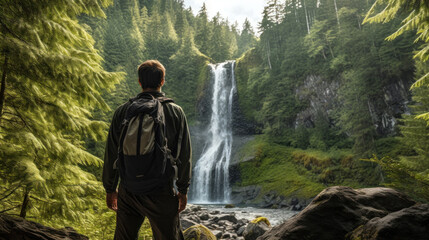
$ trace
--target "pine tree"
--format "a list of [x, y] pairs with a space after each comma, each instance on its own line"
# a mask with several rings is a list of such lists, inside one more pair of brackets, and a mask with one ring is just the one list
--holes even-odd
[[237, 51], [237, 55], [240, 56], [244, 53], [245, 50], [252, 48], [256, 45], [257, 41], [256, 36], [255, 38], [255, 33], [251, 25], [250, 21], [246, 18], [243, 24], [242, 30], [240, 35], [236, 37], [237, 39], [238, 50]]
[[198, 48], [203, 54], [210, 55], [209, 53], [209, 49], [210, 47], [209, 42], [212, 36], [212, 30], [209, 24], [207, 12], [207, 9], [204, 2], [197, 16], [196, 24], [196, 28], [195, 43]]
[[96, 107], [107, 111], [108, 107], [99, 93], [110, 88], [121, 78], [120, 74], [105, 72], [101, 66], [102, 59], [94, 48], [94, 40], [78, 22], [77, 16], [83, 13], [93, 16], [105, 17], [102, 8], [107, 7], [112, 1], [105, 0], [69, 1], [65, 4], [59, 1], [49, 1], [8, 0], [0, 2], [0, 22], [1, 26], [0, 37], [1, 64], [0, 119], [0, 176], [2, 183], [0, 193], [2, 201], [1, 212], [19, 213], [22, 218], [28, 215], [40, 217], [48, 216], [53, 218], [60, 216], [77, 220], [87, 213], [81, 210], [92, 208], [100, 203], [97, 195], [101, 193], [101, 185], [93, 175], [83, 170], [82, 165], [100, 165], [100, 160], [84, 150], [82, 139], [87, 138], [102, 139], [105, 135], [106, 123], [93, 120], [90, 109]]
[[[415, 42], [423, 42], [422, 48], [413, 56], [424, 62], [429, 59], [429, 20], [427, 16], [429, 12], [429, 6], [426, 1], [416, 0], [376, 0], [367, 14], [363, 22], [378, 23], [385, 23], [393, 20], [398, 15], [404, 12], [409, 15], [403, 19], [402, 24], [395, 32], [386, 38], [388, 40], [392, 40], [410, 30], [416, 30], [417, 37]], [[429, 72], [420, 77], [411, 87], [415, 88], [423, 86], [429, 86]], [[425, 112], [416, 117], [424, 119], [429, 122], [429, 112]], [[377, 12], [380, 6], [383, 6], [382, 11]]]

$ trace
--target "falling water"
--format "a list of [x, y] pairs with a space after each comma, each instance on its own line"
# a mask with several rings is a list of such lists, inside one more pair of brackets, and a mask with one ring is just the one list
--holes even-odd
[[210, 63], [211, 72], [214, 77], [212, 93], [212, 107], [210, 123], [207, 130], [206, 141], [204, 149], [194, 168], [192, 201], [196, 203], [225, 203], [229, 201], [230, 197], [229, 174], [229, 165], [231, 156], [232, 140], [232, 129], [231, 125], [232, 119], [232, 105], [233, 95], [235, 91], [234, 67], [235, 61], [230, 61], [214, 65]]

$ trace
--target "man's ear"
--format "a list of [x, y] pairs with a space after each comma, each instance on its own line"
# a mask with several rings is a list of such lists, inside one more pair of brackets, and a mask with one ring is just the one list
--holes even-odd
[[165, 79], [164, 77], [161, 81], [160, 86], [161, 88], [165, 83]]
[[142, 85], [140, 81], [140, 79], [138, 79], [138, 82], [141, 87]]

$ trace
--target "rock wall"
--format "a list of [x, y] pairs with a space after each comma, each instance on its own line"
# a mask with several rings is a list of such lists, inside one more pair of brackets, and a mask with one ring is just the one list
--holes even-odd
[[[306, 127], [314, 127], [315, 119], [321, 116], [329, 119], [333, 119], [332, 113], [341, 106], [338, 97], [338, 92], [340, 89], [340, 85], [339, 81], [333, 81], [329, 82], [317, 75], [309, 75], [301, 86], [296, 89], [296, 96], [301, 101], [308, 102], [309, 106], [301, 112], [297, 114], [295, 126], [302, 125]], [[370, 113], [377, 133], [381, 136], [386, 136], [395, 134], [395, 127], [398, 119], [402, 114], [410, 112], [407, 105], [410, 100], [411, 96], [409, 89], [411, 82], [404, 80], [399, 80], [383, 87], [383, 102], [368, 102], [368, 110]]]

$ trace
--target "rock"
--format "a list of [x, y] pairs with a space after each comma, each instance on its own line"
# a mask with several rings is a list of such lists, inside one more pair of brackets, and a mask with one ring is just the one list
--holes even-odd
[[184, 239], [187, 240], [197, 240], [195, 239], [202, 240], [216, 240], [216, 238], [214, 234], [208, 229], [205, 226], [201, 225], [195, 225], [186, 229], [183, 234], [184, 234]]
[[238, 232], [236, 232], [238, 236], [242, 236], [244, 231], [245, 231], [246, 227], [247, 226], [242, 226], [236, 231]]
[[216, 210], [215, 211], [211, 211], [210, 214], [215, 215], [220, 214], [220, 211]]
[[260, 236], [270, 229], [269, 225], [264, 221], [254, 221], [260, 218], [257, 218], [249, 223], [246, 227], [243, 233], [244, 239], [247, 240], [255, 240]]
[[292, 206], [291, 210], [294, 211], [298, 211], [302, 210], [303, 207], [298, 203], [299, 204], [297, 204], [293, 206]]
[[244, 204], [249, 202], [255, 199], [258, 195], [261, 189], [261, 187], [256, 185], [250, 185], [250, 186], [235, 188], [232, 190], [231, 195], [231, 201], [236, 204]]
[[73, 228], [69, 227], [62, 229], [56, 229], [44, 226], [38, 223], [26, 220], [21, 218], [17, 218], [5, 215], [0, 214], [0, 239], [16, 240], [21, 239], [34, 239], [55, 240], [59, 239], [78, 240], [85, 240], [89, 239], [89, 238], [76, 232]]
[[354, 190], [353, 188], [337, 186], [328, 188], [324, 190], [301, 212], [284, 223], [275, 227], [257, 239], [260, 240], [276, 240], [280, 239], [297, 240], [307, 239], [330, 240], [343, 240], [346, 234], [375, 217], [383, 217], [390, 213], [412, 206], [415, 202], [403, 194], [395, 190], [387, 188], [370, 188]]
[[229, 215], [223, 215], [219, 216], [219, 220], [226, 220], [235, 224], [238, 222], [237, 218], [233, 215], [227, 214]]
[[210, 217], [208, 213], [204, 213], [202, 214], [198, 217], [202, 220], [209, 220]]
[[429, 204], [422, 204], [406, 208], [396, 212], [391, 213], [381, 218], [376, 217], [372, 219], [364, 225], [359, 227], [349, 234], [346, 239], [352, 240], [356, 240], [360, 239], [365, 240], [400, 240], [404, 239], [423, 240], [429, 238]]
[[201, 211], [201, 206], [188, 204], [188, 209], [189, 207], [190, 211], [194, 212], [198, 212]]
[[223, 207], [228, 208], [235, 208], [235, 205], [233, 204], [227, 204]]
[[230, 233], [226, 233], [222, 235], [222, 239], [231, 239], [231, 234]]
[[259, 217], [251, 221], [251, 223], [256, 223], [263, 222], [268, 226], [270, 227], [271, 225], [269, 221], [266, 217]]
[[222, 231], [218, 230], [213, 230], [213, 233], [217, 239], [220, 239], [222, 237], [223, 233]]
[[182, 225], [182, 230], [184, 230], [190, 228], [191, 226], [198, 225], [198, 223], [187, 218], [182, 218], [181, 220], [180, 218], [181, 227]]

